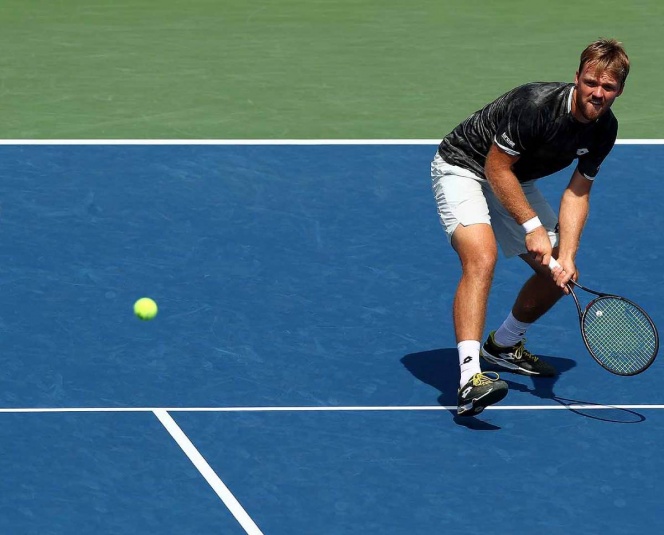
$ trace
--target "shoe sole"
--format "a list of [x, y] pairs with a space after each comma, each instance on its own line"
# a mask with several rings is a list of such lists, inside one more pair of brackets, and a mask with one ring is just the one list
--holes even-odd
[[502, 388], [498, 389], [495, 389], [488, 392], [480, 398], [473, 398], [469, 403], [459, 406], [457, 410], [457, 416], [475, 416], [482, 412], [487, 406], [494, 404], [504, 399], [508, 392], [508, 388]]
[[548, 374], [543, 374], [539, 372], [525, 369], [504, 359], [494, 356], [488, 353], [482, 348], [480, 354], [485, 361], [489, 363], [500, 367], [504, 369], [518, 374], [531, 376], [552, 377], [556, 375], [556, 373]]

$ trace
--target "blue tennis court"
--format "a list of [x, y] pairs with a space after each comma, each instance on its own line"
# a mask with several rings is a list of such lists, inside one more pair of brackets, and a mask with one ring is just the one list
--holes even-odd
[[[661, 362], [639, 376], [623, 378], [608, 374], [586, 354], [572, 301], [564, 300], [530, 332], [528, 348], [550, 359], [562, 373], [553, 380], [501, 374], [510, 383], [509, 397], [474, 420], [454, 418], [459, 370], [449, 308], [460, 270], [439, 224], [430, 188], [429, 165], [436, 144], [409, 144], [7, 144], [0, 146], [0, 205], [3, 372], [0, 377], [1, 494], [0, 533], [27, 534], [112, 533], [302, 535], [473, 533], [614, 534], [664, 528], [659, 510], [664, 464], [658, 450], [664, 423]], [[623, 294], [648, 309], [658, 326], [664, 325], [661, 217], [663, 144], [617, 144], [597, 178], [578, 262], [583, 281], [596, 288]], [[502, 321], [529, 269], [521, 261], [500, 259], [491, 296], [487, 329]], [[140, 322], [132, 314], [133, 301], [145, 295], [156, 299], [161, 311], [153, 322]], [[539, 182], [554, 206], [570, 175], [569, 170]]]

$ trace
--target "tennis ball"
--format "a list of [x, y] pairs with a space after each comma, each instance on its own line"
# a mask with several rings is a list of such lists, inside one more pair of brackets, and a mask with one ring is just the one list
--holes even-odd
[[136, 316], [140, 319], [145, 321], [153, 319], [157, 315], [158, 309], [156, 302], [150, 298], [144, 297], [137, 300], [134, 305], [134, 312]]

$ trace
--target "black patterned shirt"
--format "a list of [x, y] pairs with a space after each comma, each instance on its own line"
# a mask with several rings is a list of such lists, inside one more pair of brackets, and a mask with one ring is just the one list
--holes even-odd
[[577, 121], [570, 112], [574, 85], [570, 83], [554, 82], [538, 82], [522, 85], [508, 92], [471, 115], [443, 139], [438, 148], [441, 157], [450, 164], [462, 167], [485, 179], [484, 168], [487, 154], [493, 142], [506, 153], [520, 157], [512, 168], [520, 183], [550, 175], [565, 168], [578, 158], [578, 169], [587, 179], [595, 179], [601, 164], [612, 148], [617, 136], [618, 122], [610, 109], [597, 120], [587, 124]]

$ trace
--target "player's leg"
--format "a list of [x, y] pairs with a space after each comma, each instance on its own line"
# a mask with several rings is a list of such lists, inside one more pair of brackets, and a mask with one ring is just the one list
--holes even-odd
[[462, 272], [456, 291], [453, 308], [453, 316], [457, 344], [466, 340], [480, 340], [483, 334], [488, 298], [491, 287], [497, 256], [497, 247], [491, 226], [486, 223], [475, 223], [465, 225], [459, 224], [452, 235], [451, 242], [460, 259]]
[[453, 315], [460, 367], [460, 386], [458, 398], [458, 415], [473, 415], [482, 411], [486, 406], [502, 399], [507, 394], [507, 384], [496, 376], [483, 374], [480, 367], [479, 355], [486, 313], [487, 302], [497, 256], [497, 246], [490, 224], [490, 219], [481, 180], [469, 171], [447, 164], [438, 155], [432, 164], [432, 185], [441, 222], [461, 262], [462, 274], [456, 290], [453, 307]]
[[[535, 322], [545, 314], [565, 295], [561, 288], [556, 285], [551, 276], [549, 268], [543, 265], [527, 254], [524, 254], [519, 256], [533, 269], [534, 273], [526, 282], [521, 289], [516, 299], [512, 309], [512, 315], [519, 321], [527, 324], [531, 324]], [[553, 252], [554, 259], [558, 257], [558, 247], [554, 247]]]
[[497, 255], [497, 248], [491, 227], [483, 222], [466, 226], [458, 225], [452, 237], [452, 244], [461, 261], [462, 273], [455, 295], [453, 307], [453, 314], [460, 368], [460, 385], [458, 396], [457, 414], [462, 416], [479, 414], [487, 405], [496, 403], [504, 398], [508, 390], [507, 384], [496, 375], [481, 372], [479, 358], [481, 341], [485, 322], [488, 297], [492, 281]]
[[[507, 256], [519, 256], [531, 266], [535, 273], [529, 278], [521, 289], [510, 312], [498, 329], [490, 333], [481, 350], [484, 359], [491, 363], [517, 373], [538, 376], [552, 376], [557, 373], [554, 367], [528, 351], [525, 347], [525, 336], [530, 326], [549, 310], [564, 294], [555, 284], [547, 267], [541, 265], [527, 254], [525, 248], [525, 232], [507, 213], [501, 205], [497, 207], [495, 198], [489, 198], [494, 224], [494, 230], [501, 247]], [[527, 198], [548, 232], [556, 257], [558, 240], [557, 225], [557, 216], [534, 183], [530, 182], [522, 185]]]

